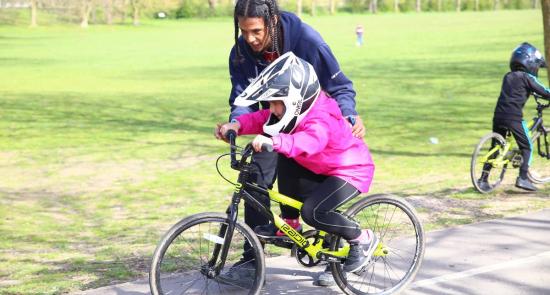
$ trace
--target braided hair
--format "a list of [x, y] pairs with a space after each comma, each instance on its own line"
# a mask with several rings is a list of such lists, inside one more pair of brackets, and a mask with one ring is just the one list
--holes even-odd
[[262, 17], [267, 27], [267, 31], [271, 39], [271, 51], [275, 52], [279, 55], [282, 53], [279, 45], [280, 25], [280, 21], [276, 23], [276, 19], [280, 19], [280, 12], [276, 0], [237, 0], [235, 5], [234, 14], [234, 37], [236, 53], [236, 57], [234, 62], [240, 63], [243, 60], [241, 50], [238, 44], [239, 31], [238, 18], [241, 17], [247, 18], [252, 17]]

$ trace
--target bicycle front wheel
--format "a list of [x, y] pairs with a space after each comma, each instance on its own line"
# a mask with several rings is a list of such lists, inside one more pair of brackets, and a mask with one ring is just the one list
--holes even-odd
[[[223, 245], [229, 222], [226, 215], [215, 213], [202, 213], [185, 218], [171, 228], [165, 235], [155, 250], [150, 271], [149, 282], [152, 295], [185, 294], [259, 294], [265, 278], [265, 265], [263, 249], [257, 237], [249, 227], [239, 222], [236, 223], [235, 228], [225, 263], [218, 275], [213, 270], [215, 265], [220, 264], [221, 249]], [[243, 256], [247, 260], [242, 260]]]
[[[341, 263], [331, 263], [331, 269], [336, 282], [341, 289], [347, 294], [395, 294], [405, 288], [415, 277], [420, 267], [424, 255], [425, 243], [424, 230], [413, 207], [403, 199], [392, 195], [373, 195], [360, 200], [347, 210], [346, 214], [359, 223], [362, 229], [371, 229], [379, 240], [379, 244], [368, 264], [359, 271], [352, 273], [344, 272]], [[336, 237], [331, 244], [331, 250], [336, 250], [340, 245], [340, 237]]]
[[[487, 193], [492, 191], [499, 186], [503, 179], [507, 169], [508, 161], [506, 160], [498, 161], [501, 152], [504, 148], [506, 144], [505, 140], [499, 133], [490, 133], [482, 138], [474, 150], [471, 161], [471, 181], [476, 190], [482, 193]], [[487, 185], [482, 185], [481, 181], [482, 176], [486, 177]]]
[[[537, 141], [540, 140], [541, 149], [543, 149], [543, 152], [546, 153], [545, 148], [545, 138], [541, 137], [542, 135], [540, 131], [537, 131], [533, 136], [532, 140], [533, 146], [533, 152], [531, 162], [529, 166], [529, 171], [528, 176], [531, 181], [538, 184], [541, 184], [550, 182], [550, 164], [547, 158], [540, 156], [539, 154]], [[546, 141], [550, 141], [550, 136], [546, 135]]]

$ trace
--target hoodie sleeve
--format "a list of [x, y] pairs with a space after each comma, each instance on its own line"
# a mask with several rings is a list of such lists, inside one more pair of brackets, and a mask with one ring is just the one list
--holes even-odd
[[302, 129], [292, 134], [285, 134], [281, 133], [278, 135], [273, 137], [273, 143], [274, 150], [288, 157], [293, 158], [299, 156], [310, 156], [318, 153], [325, 149], [325, 148], [328, 143], [328, 137], [329, 127], [327, 123], [322, 120], [312, 120], [306, 123]]
[[545, 86], [538, 80], [536, 76], [530, 74], [526, 74], [528, 87], [534, 92], [539, 95], [546, 99], [550, 100], [550, 89]]
[[317, 54], [318, 56], [313, 58], [313, 66], [318, 76], [321, 87], [332, 97], [336, 100], [343, 116], [357, 115], [355, 108], [356, 105], [355, 100], [356, 93], [351, 82], [344, 74], [341, 70], [339, 65], [336, 59], [327, 44], [323, 43], [318, 47]]
[[259, 110], [259, 104], [255, 104], [248, 107], [235, 106], [234, 103], [236, 97], [240, 95], [246, 88], [249, 84], [247, 79], [243, 72], [242, 67], [243, 64], [238, 64], [235, 60], [236, 52], [235, 54], [235, 49], [233, 46], [229, 59], [229, 70], [230, 78], [232, 86], [229, 98], [229, 104], [231, 111], [229, 121], [235, 119], [241, 115], [257, 111]]
[[244, 114], [235, 119], [240, 123], [240, 128], [238, 132], [239, 135], [258, 134], [263, 134], [263, 125], [267, 120], [269, 116], [270, 112], [266, 109], [267, 110], [262, 110], [251, 113]]

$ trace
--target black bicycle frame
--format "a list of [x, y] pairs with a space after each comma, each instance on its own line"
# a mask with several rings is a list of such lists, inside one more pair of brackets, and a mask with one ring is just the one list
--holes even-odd
[[[228, 224], [221, 226], [218, 237], [224, 237], [224, 244], [216, 244], [211, 258], [208, 263], [210, 267], [214, 267], [215, 275], [219, 275], [225, 264], [229, 250], [229, 248], [234, 232], [238, 216], [238, 206], [243, 198], [247, 204], [251, 206], [269, 219], [274, 222], [273, 213], [249, 193], [248, 191], [254, 191], [258, 192], [263, 196], [269, 199], [269, 194], [268, 190], [256, 184], [249, 182], [251, 172], [250, 171], [250, 165], [246, 162], [247, 156], [243, 156], [242, 161], [237, 161], [234, 156], [234, 150], [232, 147], [231, 164], [232, 168], [240, 171], [231, 202], [226, 211], [228, 218]], [[234, 146], [234, 139], [229, 138]], [[246, 149], [245, 150], [245, 154], [247, 154]]]

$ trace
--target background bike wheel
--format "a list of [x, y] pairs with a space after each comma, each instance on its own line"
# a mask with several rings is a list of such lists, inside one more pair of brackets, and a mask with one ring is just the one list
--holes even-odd
[[[340, 263], [332, 263], [331, 267], [336, 283], [347, 294], [394, 294], [404, 289], [414, 278], [420, 267], [424, 255], [425, 241], [423, 228], [413, 207], [408, 204], [404, 199], [389, 195], [373, 195], [360, 200], [345, 212], [359, 223], [364, 230], [370, 228], [379, 239], [380, 243], [371, 260], [360, 272], [350, 273], [344, 272]], [[331, 249], [335, 251], [341, 237], [336, 237], [331, 244]]]
[[[488, 174], [488, 182], [489, 186], [488, 188], [480, 187], [479, 180], [481, 177], [483, 172], [484, 166], [488, 159], [491, 159], [499, 156], [499, 152], [503, 149], [506, 143], [505, 139], [500, 134], [494, 133], [490, 133], [482, 138], [474, 150], [471, 161], [471, 181], [476, 190], [482, 193], [487, 193], [492, 191], [499, 186], [503, 179], [507, 168], [507, 164], [496, 166], [492, 166]], [[491, 150], [493, 139], [499, 147], [490, 156], [489, 153]]]
[[[531, 181], [538, 184], [546, 183], [550, 182], [550, 161], [546, 158], [541, 157], [538, 153], [537, 140], [540, 135], [537, 131], [533, 138], [533, 156], [529, 167], [529, 171], [528, 176]], [[545, 148], [544, 145], [544, 138], [541, 138], [542, 142], [541, 141], [542, 146], [543, 152]], [[550, 141], [550, 136], [547, 135], [547, 140]]]
[[[165, 235], [155, 250], [152, 262], [149, 279], [152, 295], [185, 294], [259, 294], [265, 278], [265, 265], [263, 249], [257, 237], [249, 227], [239, 222], [236, 225], [233, 237], [225, 264], [220, 274], [225, 275], [212, 278], [207, 276], [204, 271], [212, 257], [215, 247], [222, 244], [228, 222], [227, 215], [215, 213], [202, 213], [185, 218], [171, 228]], [[248, 250], [254, 261], [230, 268], [241, 259], [244, 246], [248, 242], [251, 246]], [[242, 273], [251, 272], [250, 276], [235, 277], [235, 273]]]

